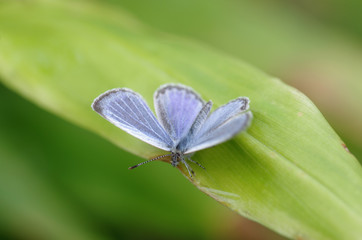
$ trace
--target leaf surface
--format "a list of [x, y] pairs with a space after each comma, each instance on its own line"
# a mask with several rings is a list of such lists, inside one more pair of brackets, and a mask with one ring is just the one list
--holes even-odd
[[[254, 119], [250, 129], [224, 144], [196, 153], [192, 158], [204, 165], [207, 171], [193, 167], [197, 175], [193, 182], [199, 189], [241, 214], [261, 223], [286, 236], [297, 239], [357, 239], [361, 236], [362, 214], [362, 174], [361, 167], [355, 158], [343, 147], [343, 143], [310, 100], [296, 90], [252, 67], [238, 60], [194, 42], [157, 32], [144, 26], [126, 14], [104, 6], [75, 2], [20, 2], [14, 1], [0, 3], [0, 74], [5, 84], [37, 104], [54, 113], [101, 135], [124, 149], [142, 157], [149, 158], [163, 152], [128, 135], [105, 121], [90, 109], [90, 105], [95, 97], [109, 89], [119, 87], [128, 87], [144, 96], [152, 107], [152, 95], [159, 85], [172, 82], [179, 82], [190, 86], [200, 93], [205, 100], [212, 100], [217, 107], [239, 96], [249, 96]], [[181, 169], [183, 173], [187, 176], [185, 169]]]

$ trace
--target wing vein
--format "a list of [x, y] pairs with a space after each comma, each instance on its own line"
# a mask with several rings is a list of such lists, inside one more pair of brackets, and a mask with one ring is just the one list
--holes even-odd
[[[169, 135], [166, 132], [161, 125], [153, 115], [148, 111], [146, 111], [149, 116], [158, 128], [162, 134], [163, 134], [165, 139], [170, 139]], [[142, 101], [141, 100], [141, 104], [144, 109], [147, 110], [148, 106]]]
[[[157, 134], [152, 128], [148, 128], [139, 118], [138, 119], [136, 114], [136, 118], [130, 114], [129, 115], [134, 121], [136, 121], [147, 129], [154, 133], [159, 139], [162, 139], [162, 137]], [[115, 102], [120, 108], [120, 109], [126, 113], [128, 112], [123, 108], [119, 102], [115, 101]], [[127, 105], [121, 97], [121, 101], [127, 106]], [[129, 110], [133, 113], [132, 109]], [[131, 125], [130, 122], [129, 124]]]

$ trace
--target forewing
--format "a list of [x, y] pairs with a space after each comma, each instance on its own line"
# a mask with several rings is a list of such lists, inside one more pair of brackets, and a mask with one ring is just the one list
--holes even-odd
[[173, 146], [173, 143], [170, 137], [158, 121], [142, 97], [138, 94], [129, 89], [123, 88], [121, 89], [116, 89], [110, 90], [102, 94], [93, 101], [92, 108], [103, 117], [110, 122], [121, 129], [147, 143], [164, 150], [170, 151]]
[[215, 110], [205, 121], [198, 132], [194, 136], [188, 140], [188, 144], [185, 149], [185, 153], [189, 153], [193, 152], [213, 146], [219, 144], [228, 140], [241, 131], [247, 128], [251, 122], [252, 116], [252, 112], [246, 112], [249, 107], [249, 98], [241, 97], [231, 101]]
[[197, 116], [202, 108], [204, 103], [200, 96], [196, 93], [190, 88], [182, 85], [176, 84], [169, 84], [161, 86], [155, 93], [154, 98], [155, 109], [157, 116], [160, 122], [176, 144], [188, 133]]

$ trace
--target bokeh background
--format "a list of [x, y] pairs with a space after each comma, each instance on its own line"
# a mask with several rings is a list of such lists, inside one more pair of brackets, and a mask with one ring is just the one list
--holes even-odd
[[[242, 218], [199, 191], [176, 170], [160, 161], [130, 172], [126, 168], [143, 160], [120, 149], [96, 135], [71, 124], [39, 108], [0, 84], [0, 239], [199, 239], [234, 239], [255, 240], [284, 238], [258, 224]], [[273, 0], [98, 0], [104, 4], [127, 11], [146, 24], [161, 31], [192, 39], [243, 60], [299, 89], [311, 98], [357, 159], [362, 159], [362, 0], [303, 0], [297, 1]]]

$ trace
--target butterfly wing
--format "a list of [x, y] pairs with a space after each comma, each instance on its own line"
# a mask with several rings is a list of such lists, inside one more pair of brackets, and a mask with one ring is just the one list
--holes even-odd
[[247, 128], [251, 122], [252, 116], [251, 112], [245, 112], [249, 107], [249, 99], [244, 97], [240, 97], [222, 106], [217, 109], [206, 119], [204, 123], [198, 131], [198, 132], [188, 139], [188, 143], [185, 149], [185, 154], [193, 152], [213, 146], [219, 144], [228, 140], [241, 131]]
[[92, 108], [104, 118], [119, 128], [149, 144], [169, 152], [173, 146], [173, 143], [170, 137], [158, 121], [142, 97], [138, 94], [129, 89], [122, 88], [120, 89], [116, 89], [110, 90], [102, 94], [93, 101]]
[[204, 103], [200, 96], [196, 93], [190, 88], [182, 85], [176, 84], [169, 84], [161, 86], [155, 93], [154, 100], [155, 108], [157, 116], [163, 126], [175, 143], [176, 146], [182, 138], [188, 133], [191, 127], [203, 106]]
[[212, 106], [212, 102], [210, 101], [206, 103], [200, 111], [190, 129], [188, 133], [185, 137], [181, 139], [180, 143], [177, 145], [177, 149], [181, 151], [181, 152], [185, 152], [189, 147], [191, 143], [190, 140], [193, 141], [191, 140], [195, 139], [195, 136], [201, 128], [207, 118]]

